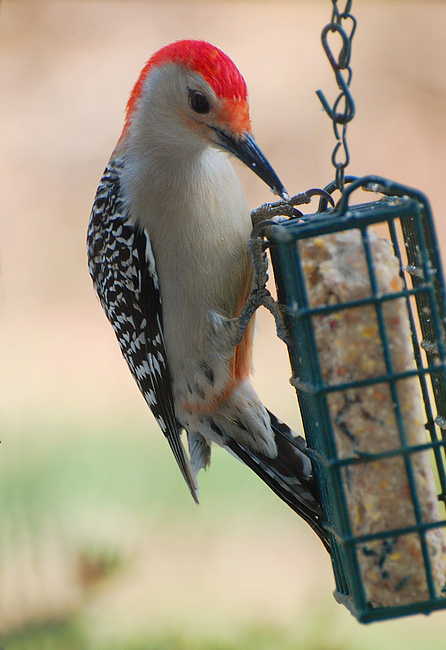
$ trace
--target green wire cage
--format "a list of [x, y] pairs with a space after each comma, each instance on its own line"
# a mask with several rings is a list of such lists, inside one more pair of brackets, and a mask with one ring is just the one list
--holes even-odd
[[[346, 606], [359, 621], [368, 622], [446, 608], [446, 521], [444, 512], [446, 489], [445, 451], [446, 439], [446, 351], [445, 332], [446, 300], [439, 251], [428, 201], [420, 192], [379, 177], [369, 176], [362, 178], [350, 177], [337, 206], [329, 209], [323, 198], [318, 213], [268, 227], [267, 232], [279, 300], [284, 306], [290, 336], [289, 353], [299, 405], [332, 546], [332, 561], [336, 587], [335, 598]], [[369, 289], [366, 296], [348, 295], [341, 300], [312, 301], [309, 273], [303, 246], [317, 244], [339, 233], [360, 242]], [[329, 346], [350, 344], [353, 355], [368, 352], [353, 332], [349, 341], [330, 340], [331, 327], [353, 315], [374, 323], [382, 363], [361, 377], [344, 367], [335, 380], [324, 371], [324, 364], [331, 363]], [[374, 252], [375, 231], [385, 240], [397, 267], [398, 283], [382, 288]], [[401, 369], [395, 356], [395, 334], [388, 329], [402, 308], [407, 325], [411, 365]], [[387, 408], [392, 412], [392, 424], [387, 427], [381, 407], [365, 413], [364, 394], [374, 396], [378, 388], [387, 398]], [[408, 431], [408, 417], [415, 408], [414, 382], [419, 393], [421, 438]], [[362, 188], [380, 193], [379, 201], [350, 205], [353, 193]], [[347, 425], [333, 405], [336, 399], [360, 415]], [[368, 494], [360, 494], [363, 504], [352, 503], [352, 483], [365, 480]], [[381, 447], [367, 444], [379, 437], [372, 432], [376, 423], [382, 437], [395, 430], [393, 441]], [[355, 427], [365, 419], [370, 432], [361, 438], [365, 444], [355, 445]], [[426, 507], [423, 480], [433, 486], [433, 503]], [[377, 490], [380, 512], [368, 512], [368, 502]], [[322, 322], [329, 325], [322, 330], [326, 356], [321, 360], [321, 340], [316, 334]], [[410, 512], [403, 522], [394, 516], [395, 509]], [[370, 520], [366, 527], [357, 524], [365, 518]], [[385, 466], [387, 473], [385, 480], [381, 471]], [[420, 471], [419, 459], [425, 465]]]

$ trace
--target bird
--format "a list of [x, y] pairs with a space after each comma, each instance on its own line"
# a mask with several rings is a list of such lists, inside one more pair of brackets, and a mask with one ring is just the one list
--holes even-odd
[[[242, 322], [241, 314], [253, 296], [255, 273], [248, 243], [252, 225], [247, 199], [231, 159], [238, 159], [264, 181], [274, 193], [286, 201], [288, 194], [252, 134], [246, 82], [233, 61], [220, 49], [203, 40], [181, 40], [162, 47], [145, 63], [127, 102], [123, 129], [100, 181], [93, 204], [87, 234], [88, 265], [95, 292], [113, 328], [127, 364], [168, 443], [194, 500], [198, 503], [198, 472], [210, 466], [212, 444], [220, 445], [250, 468], [286, 503], [312, 527], [328, 551], [331, 547], [305, 438], [298, 435], [264, 406], [251, 383], [254, 317]], [[187, 436], [188, 452], [181, 436]]]

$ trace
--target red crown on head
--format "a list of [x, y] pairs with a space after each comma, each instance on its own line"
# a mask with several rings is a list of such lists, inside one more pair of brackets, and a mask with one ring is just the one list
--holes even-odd
[[138, 100], [141, 96], [144, 83], [150, 71], [156, 67], [171, 62], [176, 63], [201, 74], [214, 91], [218, 97], [234, 102], [240, 101], [247, 102], [247, 89], [245, 81], [235, 65], [229, 57], [219, 49], [205, 41], [189, 40], [180, 40], [162, 48], [154, 54], [144, 66], [130, 96], [127, 106], [126, 117], [126, 125], [130, 121], [132, 113]]

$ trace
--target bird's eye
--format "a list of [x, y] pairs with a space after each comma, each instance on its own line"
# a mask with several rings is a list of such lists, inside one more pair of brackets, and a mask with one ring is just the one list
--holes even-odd
[[211, 107], [209, 102], [206, 96], [202, 92], [195, 90], [189, 90], [189, 103], [191, 108], [197, 113], [201, 114], [205, 114], [209, 112]]

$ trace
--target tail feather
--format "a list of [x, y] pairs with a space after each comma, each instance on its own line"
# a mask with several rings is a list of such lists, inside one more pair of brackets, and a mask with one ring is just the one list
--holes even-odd
[[300, 436], [294, 435], [287, 425], [279, 420], [268, 410], [271, 421], [271, 427], [275, 435], [278, 454], [275, 458], [270, 458], [257, 452], [253, 452], [233, 440], [227, 441], [225, 446], [246, 465], [251, 469], [295, 512], [311, 526], [321, 540], [328, 552], [330, 552], [330, 542], [328, 534], [323, 525], [324, 518], [316, 486], [312, 472], [311, 461], [305, 452], [306, 446], [305, 440]]
[[198, 504], [199, 502], [199, 488], [197, 480], [192, 468], [190, 462], [180, 438], [179, 434], [175, 436], [171, 435], [166, 436], [176, 461], [183, 477], [187, 485], [194, 500]]

